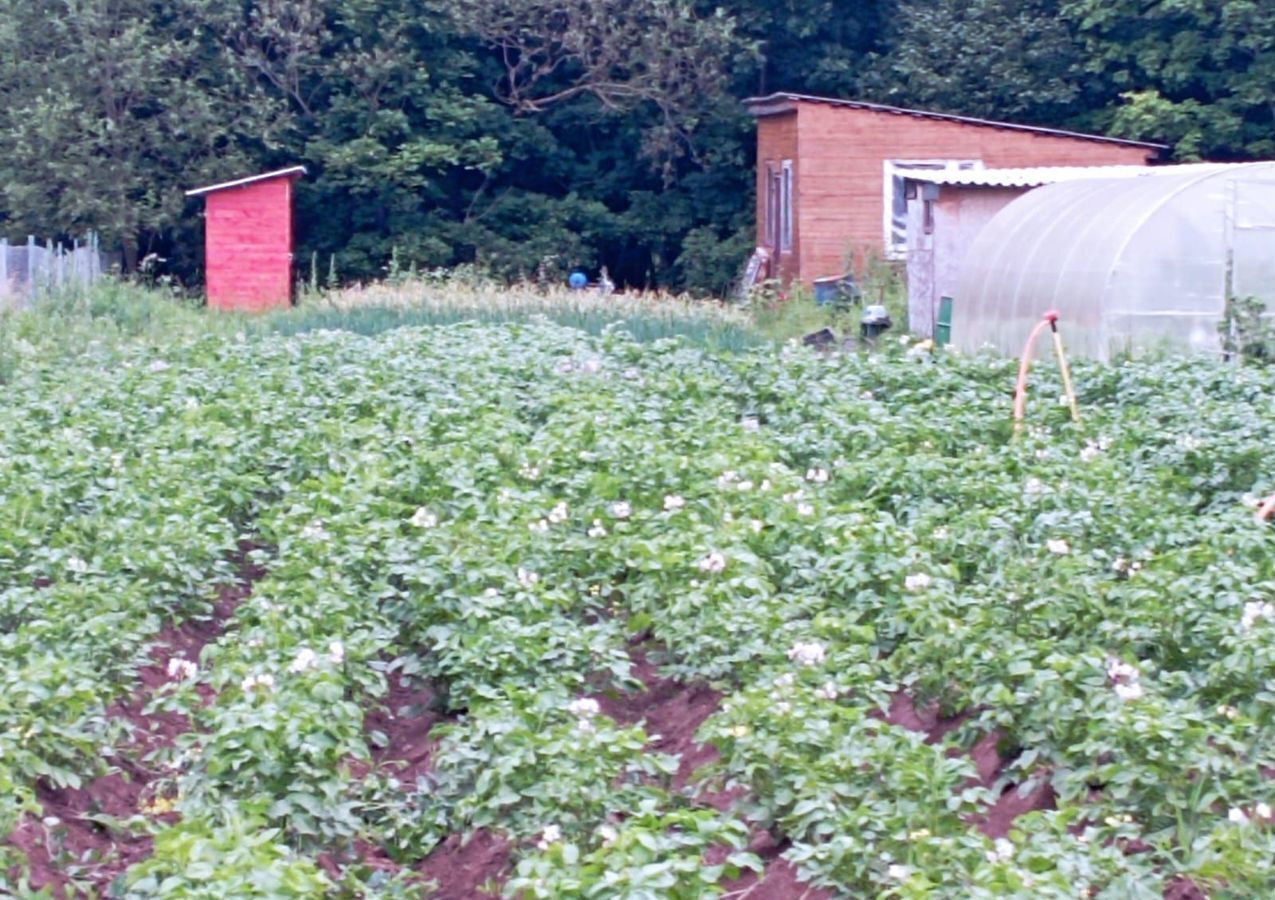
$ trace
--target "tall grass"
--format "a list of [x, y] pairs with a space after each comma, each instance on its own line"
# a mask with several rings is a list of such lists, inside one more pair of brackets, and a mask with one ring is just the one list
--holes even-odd
[[212, 311], [169, 290], [108, 278], [89, 287], [41, 297], [25, 310], [0, 310], [0, 384], [20, 356], [36, 353], [46, 361], [141, 340], [159, 345], [215, 333], [300, 334], [319, 329], [345, 330], [369, 335], [404, 326], [442, 326], [465, 322], [506, 323], [541, 317], [594, 334], [618, 327], [644, 342], [675, 336], [708, 348], [735, 351], [768, 343], [743, 312], [723, 304], [654, 294], [601, 296], [595, 293], [502, 286], [462, 277], [398, 279], [394, 282], [325, 292], [303, 291], [298, 306], [258, 316]]
[[766, 343], [766, 339], [755, 330], [749, 317], [738, 309], [713, 301], [701, 301], [654, 293], [601, 295], [592, 291], [545, 290], [530, 286], [507, 287], [463, 278], [433, 278], [425, 277], [319, 293], [304, 293], [297, 308], [267, 317], [264, 324], [278, 333], [293, 334], [323, 328], [372, 334], [399, 327], [418, 325], [446, 325], [464, 322], [506, 323], [540, 317], [593, 334], [618, 326], [641, 342], [676, 336], [715, 349], [740, 350]]
[[6, 380], [20, 357], [36, 357], [50, 363], [92, 350], [109, 354], [114, 347], [139, 341], [161, 346], [211, 333], [232, 333], [248, 326], [244, 316], [209, 316], [199, 305], [163, 289], [105, 277], [90, 287], [77, 287], [38, 297], [23, 308], [0, 309], [0, 383]]

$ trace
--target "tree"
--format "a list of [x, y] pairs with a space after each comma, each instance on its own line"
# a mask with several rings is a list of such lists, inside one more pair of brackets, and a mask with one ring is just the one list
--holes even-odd
[[668, 123], [679, 123], [705, 100], [722, 94], [732, 55], [747, 49], [735, 33], [734, 21], [719, 8], [704, 16], [685, 0], [465, 0], [452, 7], [456, 23], [463, 33], [470, 33], [495, 50], [502, 70], [495, 94], [519, 112], [537, 112], [580, 95], [591, 95], [606, 111], [627, 112], [643, 104], [652, 104]]
[[975, 116], [1040, 124], [1062, 125], [1074, 118], [1083, 98], [1085, 57], [1069, 22], [1060, 17], [1061, 0], [905, 0], [890, 21], [894, 23], [887, 36], [888, 48], [863, 75], [865, 93], [886, 102]]
[[753, 57], [732, 60], [733, 92], [739, 97], [785, 91], [851, 98], [862, 94], [862, 77], [872, 68], [871, 54], [880, 51], [896, 13], [896, 0], [735, 0], [726, 5], [738, 24], [739, 33], [756, 43], [759, 52]]
[[1112, 102], [1094, 114], [1095, 120], [1126, 136], [1164, 140], [1175, 144], [1177, 158], [1263, 158], [1275, 154], [1275, 19], [1267, 2], [1247, 0], [1065, 0], [1062, 12], [1075, 23], [1085, 55], [1087, 73], [1105, 86]]
[[269, 114], [243, 86], [221, 76], [225, 61], [212, 35], [222, 23], [215, 3], [186, 3], [181, 10], [146, 0], [64, 0], [50, 5], [4, 0], [0, 7], [0, 134], [4, 134], [0, 163], [0, 201], [12, 229], [42, 234], [99, 231], [105, 242], [119, 244], [128, 269], [135, 264], [140, 247], [148, 246], [180, 217], [189, 176], [214, 159], [231, 166], [246, 159], [245, 136], [268, 141], [273, 131]]
[[305, 190], [298, 192], [301, 254], [336, 255], [342, 276], [368, 279], [381, 273], [393, 251], [402, 264], [423, 267], [449, 266], [459, 261], [457, 229], [471, 198], [502, 159], [500, 109], [480, 92], [475, 76], [477, 62], [453, 34], [449, 7], [439, 2], [410, 3], [403, 0], [257, 0], [247, 5], [234, 30], [227, 32], [230, 57], [242, 73], [284, 109], [280, 159], [306, 161], [312, 171]]

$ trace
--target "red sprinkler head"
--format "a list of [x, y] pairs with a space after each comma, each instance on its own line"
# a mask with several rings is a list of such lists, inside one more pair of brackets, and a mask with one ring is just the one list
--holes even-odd
[[1047, 310], [1042, 317], [1052, 325], [1056, 324], [1056, 323], [1060, 317], [1060, 313], [1056, 310]]

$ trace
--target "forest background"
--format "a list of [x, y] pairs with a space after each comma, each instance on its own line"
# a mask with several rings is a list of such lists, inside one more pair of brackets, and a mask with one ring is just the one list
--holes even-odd
[[0, 0], [0, 235], [66, 237], [95, 230], [130, 270], [148, 255], [179, 282], [196, 283], [200, 266], [201, 204], [183, 196], [186, 188], [301, 162], [311, 174], [298, 196], [298, 261], [319, 260], [342, 280], [373, 279], [392, 267], [430, 269], [469, 263], [502, 278], [556, 277], [577, 266], [608, 270], [619, 284], [712, 294], [726, 291], [753, 245], [754, 125], [740, 100], [787, 90], [1168, 142], [1175, 160], [1275, 158], [1275, 0], [1261, 0], [626, 0]]

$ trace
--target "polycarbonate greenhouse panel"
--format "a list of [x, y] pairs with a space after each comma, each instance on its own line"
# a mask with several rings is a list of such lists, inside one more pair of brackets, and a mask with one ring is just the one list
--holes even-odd
[[1224, 312], [1229, 263], [1234, 293], [1275, 299], [1275, 163], [1212, 165], [1151, 168], [1145, 176], [1063, 182], [1035, 189], [1005, 207], [978, 235], [966, 258], [953, 314], [953, 342], [969, 351], [989, 345], [1005, 353], [1018, 353], [1029, 331], [1047, 310], [1058, 309], [1066, 345], [1074, 353], [1103, 359], [1123, 350], [1144, 350], [1162, 346], [1199, 352], [1216, 352], [1219, 348], [1217, 325]]
[[1275, 309], [1275, 177], [1266, 180], [1256, 179], [1237, 180], [1234, 184], [1235, 214], [1233, 223], [1232, 242], [1234, 247], [1233, 292], [1236, 297], [1257, 297], [1268, 303], [1268, 309]]

